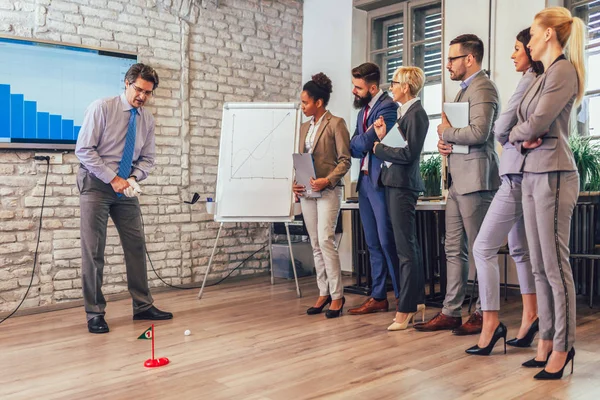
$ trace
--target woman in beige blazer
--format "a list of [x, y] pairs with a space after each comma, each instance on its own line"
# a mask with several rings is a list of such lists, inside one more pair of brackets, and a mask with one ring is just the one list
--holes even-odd
[[311, 80], [304, 85], [301, 95], [302, 111], [310, 120], [301, 125], [298, 153], [309, 153], [313, 155], [316, 178], [311, 180], [311, 190], [322, 193], [320, 198], [311, 198], [304, 196], [306, 187], [294, 183], [293, 191], [300, 200], [304, 221], [311, 240], [319, 291], [319, 297], [314, 306], [307, 310], [308, 315], [319, 314], [327, 304], [331, 304], [326, 313], [326, 318], [334, 318], [341, 315], [344, 302], [340, 260], [335, 241], [335, 230], [343, 194], [343, 178], [350, 168], [351, 160], [349, 144], [349, 132], [343, 119], [332, 115], [326, 108], [332, 92], [332, 81], [323, 72], [313, 76]]
[[538, 343], [537, 357], [524, 363], [524, 367], [546, 367], [534, 377], [546, 380], [561, 378], [566, 365], [574, 359], [575, 351], [573, 345], [575, 337], [575, 288], [569, 258], [569, 241], [572, 212], [577, 201], [579, 189], [579, 179], [576, 165], [568, 141], [570, 116], [580, 103], [585, 91], [585, 73], [584, 58], [585, 26], [579, 18], [574, 18], [568, 10], [562, 7], [551, 7], [543, 10], [536, 15], [530, 30], [531, 38], [528, 45], [533, 61], [542, 61], [545, 71], [526, 91], [517, 111], [518, 122], [510, 132], [509, 140], [525, 155], [522, 164], [522, 202], [526, 233], [537, 294], [540, 339]]

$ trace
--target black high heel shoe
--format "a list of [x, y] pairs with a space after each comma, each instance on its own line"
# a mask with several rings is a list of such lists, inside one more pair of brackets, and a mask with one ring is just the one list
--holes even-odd
[[549, 352], [545, 361], [538, 361], [534, 358], [523, 363], [522, 364], [523, 367], [530, 368], [541, 368], [545, 367], [552, 353], [552, 350], [550, 353]]
[[345, 297], [342, 297], [342, 306], [337, 310], [328, 309], [325, 314], [326, 318], [336, 318], [342, 315], [343, 311], [343, 307], [345, 303]]
[[562, 368], [562, 369], [554, 373], [548, 372], [544, 369], [534, 376], [534, 379], [543, 380], [558, 380], [562, 378], [565, 367], [571, 362], [571, 373], [573, 375], [575, 350], [574, 347], [568, 352], [565, 363]]
[[309, 315], [315, 315], [321, 313], [323, 309], [326, 305], [331, 304], [332, 300], [331, 296], [328, 296], [325, 302], [319, 307], [311, 307], [307, 309], [306, 313]]
[[523, 338], [514, 338], [507, 341], [507, 345], [515, 347], [522, 348], [530, 347], [535, 337], [539, 330], [539, 319], [536, 319], [531, 325], [526, 334]]
[[498, 326], [495, 330], [493, 335], [489, 343], [486, 347], [481, 348], [477, 345], [465, 350], [466, 353], [472, 355], [483, 355], [485, 356], [490, 355], [495, 345], [500, 338], [504, 338], [504, 354], [506, 354], [506, 344], [507, 328], [501, 321]]

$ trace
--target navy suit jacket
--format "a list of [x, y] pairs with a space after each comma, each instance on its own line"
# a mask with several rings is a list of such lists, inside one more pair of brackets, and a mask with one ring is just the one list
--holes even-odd
[[[361, 159], [369, 153], [368, 176], [360, 173], [357, 184], [357, 192], [360, 188], [361, 180], [365, 177], [371, 180], [374, 187], [378, 187], [383, 161], [374, 155], [373, 150], [374, 143], [379, 140], [374, 129], [370, 129], [365, 133], [363, 129], [364, 106], [359, 113], [357, 120], [356, 128], [350, 143], [351, 153], [352, 157]], [[393, 127], [397, 119], [397, 114], [398, 104], [384, 91], [367, 116], [367, 128], [372, 125], [375, 120], [379, 118], [379, 116], [383, 116], [386, 126], [386, 132], [389, 132]]]

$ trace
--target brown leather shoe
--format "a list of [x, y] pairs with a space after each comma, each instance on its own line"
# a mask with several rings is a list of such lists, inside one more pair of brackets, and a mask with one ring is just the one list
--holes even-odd
[[459, 336], [468, 335], [478, 334], [482, 332], [483, 317], [480, 313], [474, 312], [469, 318], [466, 322], [456, 329], [453, 330], [452, 333]]
[[369, 298], [368, 300], [364, 302], [361, 306], [353, 308], [348, 310], [348, 313], [354, 315], [360, 315], [378, 312], [387, 312], [389, 309], [389, 304], [387, 299], [381, 301], [377, 301], [373, 298]]
[[414, 329], [421, 331], [426, 331], [428, 332], [444, 330], [449, 330], [457, 328], [461, 326], [462, 320], [460, 317], [450, 317], [445, 315], [440, 311], [436, 316], [429, 321], [425, 323], [420, 323], [414, 324]]

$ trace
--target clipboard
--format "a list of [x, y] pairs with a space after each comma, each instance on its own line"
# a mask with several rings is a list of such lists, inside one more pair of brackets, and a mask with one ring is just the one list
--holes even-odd
[[[446, 102], [443, 106], [444, 112], [453, 128], [461, 128], [465, 127], [469, 125], [469, 102]], [[469, 145], [462, 145], [452, 144], [453, 148], [452, 153], [463, 154], [469, 154]]]
[[314, 166], [314, 162], [312, 154], [308, 153], [296, 153], [292, 154], [295, 173], [295, 179], [297, 184], [305, 186], [305, 192], [304, 196], [310, 198], [319, 198], [322, 196], [320, 192], [312, 191], [310, 183], [310, 178], [316, 179], [316, 174]]
[[[407, 147], [407, 142], [405, 133], [401, 130], [398, 123], [395, 123], [393, 127], [389, 131], [383, 139], [381, 143], [387, 146], [397, 148], [402, 148]], [[392, 162], [384, 161], [385, 166], [389, 169], [392, 164]]]

